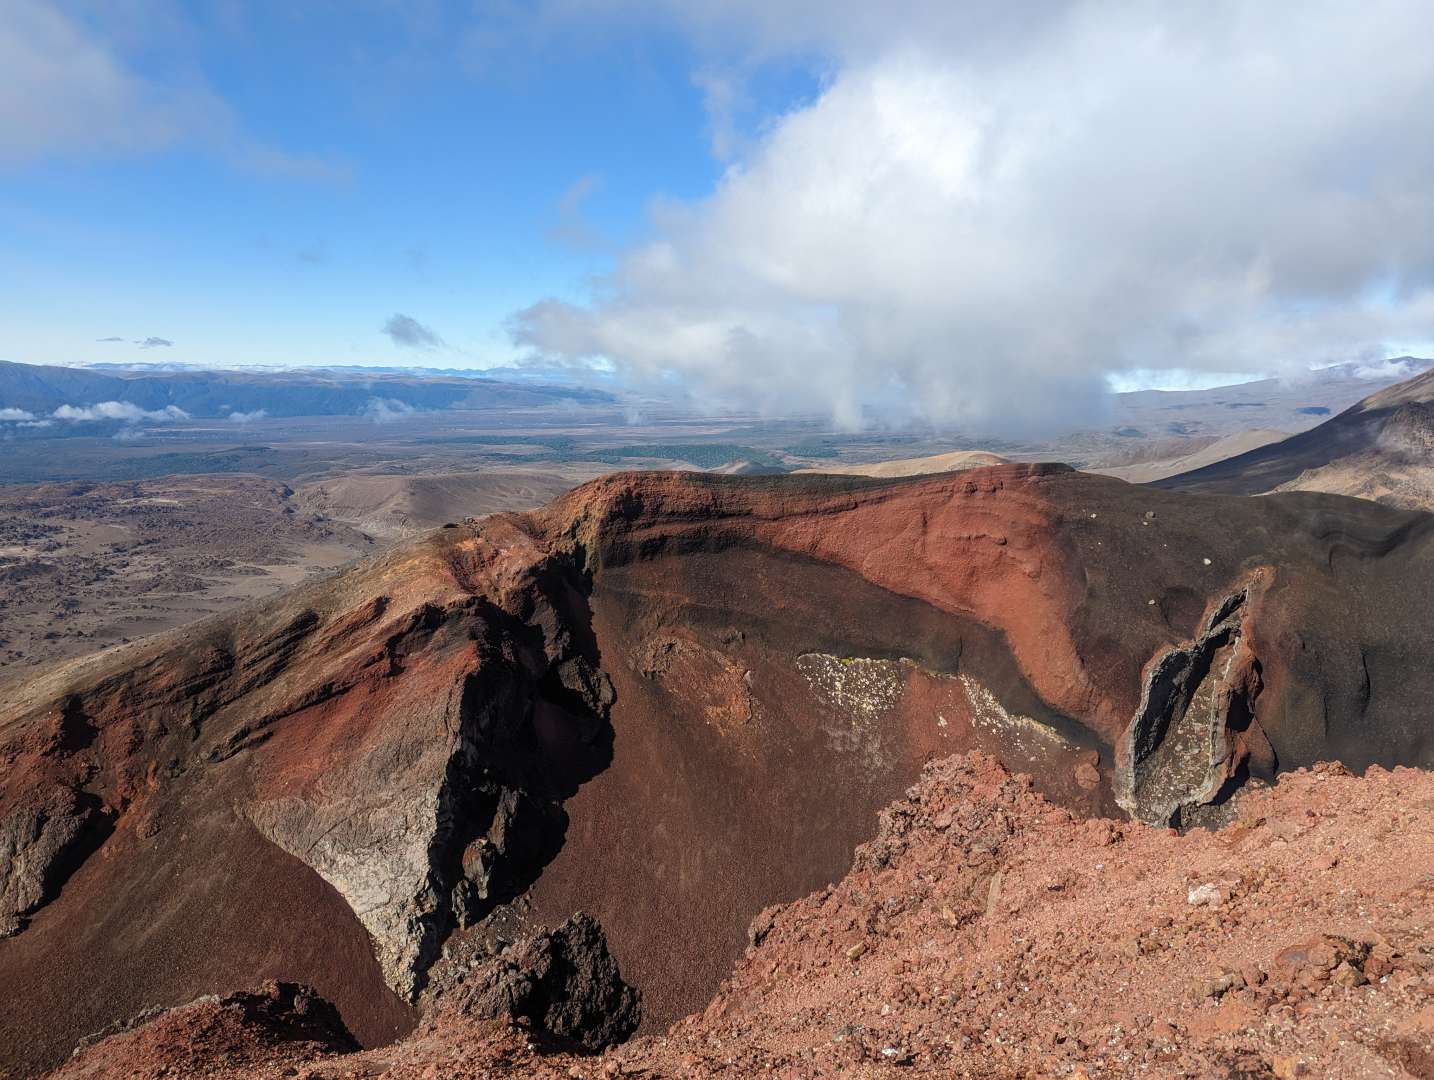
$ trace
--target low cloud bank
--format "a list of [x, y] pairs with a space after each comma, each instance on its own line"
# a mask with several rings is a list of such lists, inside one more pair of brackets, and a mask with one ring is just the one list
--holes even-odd
[[83, 406], [66, 404], [55, 409], [52, 415], [56, 419], [75, 422], [120, 421], [133, 423], [141, 421], [158, 422], [190, 420], [190, 414], [176, 406], [170, 405], [158, 410], [146, 410], [129, 402], [107, 401]]

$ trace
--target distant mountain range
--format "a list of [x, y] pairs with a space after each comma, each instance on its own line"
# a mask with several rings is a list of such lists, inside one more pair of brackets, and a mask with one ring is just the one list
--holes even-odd
[[1433, 368], [1434, 360], [1409, 356], [1402, 356], [1372, 363], [1355, 361], [1313, 370], [1295, 377], [1286, 376], [1200, 390], [1163, 391], [1147, 390], [1117, 394], [1111, 418], [1119, 433], [1148, 437], [1210, 435], [1221, 437], [1258, 428], [1295, 432], [1313, 427], [1384, 386], [1389, 386]]
[[126, 411], [136, 419], [149, 419], [137, 414], [181, 411], [186, 417], [211, 418], [262, 413], [270, 417], [362, 415], [375, 409], [401, 413], [408, 410], [460, 408], [481, 409], [552, 405], [566, 400], [595, 405], [614, 401], [612, 393], [590, 387], [497, 379], [482, 373], [428, 372], [351, 368], [292, 370], [206, 370], [166, 364], [123, 367], [63, 367], [0, 362], [0, 418], [35, 422], [54, 417], [65, 419], [67, 406], [76, 418], [102, 404], [129, 406], [128, 410], [111, 408], [103, 419], [122, 419]]

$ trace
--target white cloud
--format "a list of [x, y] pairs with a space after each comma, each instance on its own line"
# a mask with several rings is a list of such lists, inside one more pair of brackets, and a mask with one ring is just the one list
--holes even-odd
[[22, 409], [6, 407], [8, 408], [0, 408], [0, 421], [32, 421], [36, 418], [33, 413]]
[[412, 416], [418, 411], [414, 407], [396, 399], [374, 397], [369, 399], [362, 414], [375, 422], [381, 424], [406, 419]]
[[248, 412], [242, 412], [236, 411], [229, 413], [227, 419], [231, 422], [238, 424], [245, 424], [266, 418], [268, 414], [263, 408]]
[[[246, 132], [237, 115], [184, 56], [187, 46], [181, 16], [164, 5], [148, 4], [139, 12], [123, 10], [129, 5], [96, 5], [87, 20], [73, 16], [56, 0], [5, 0], [0, 5], [0, 157], [0, 166], [53, 156], [147, 153], [189, 142], [203, 145], [238, 167], [257, 173], [325, 180], [346, 178], [345, 166], [267, 145]], [[162, 53], [164, 78], [148, 77], [129, 61], [123, 44], [135, 52]]]
[[1387, 341], [1417, 338], [1434, 319], [1434, 133], [1427, 117], [1434, 94], [1434, 6], [1401, 0], [1129, 5], [1091, 2], [981, 5], [730, 0], [709, 5], [567, 0], [569, 11], [662, 10], [704, 42], [764, 56], [818, 49], [831, 67], [817, 99], [777, 118], [739, 152], [710, 198], [659, 210], [650, 241], [628, 252], [583, 305], [544, 300], [514, 318], [515, 339], [552, 358], [577, 363], [604, 356], [639, 378], [679, 374], [714, 398], [783, 410], [805, 405], [856, 425], [869, 410], [942, 422], [1038, 421], [1098, 407], [1108, 371], [1169, 368], [1195, 372], [1261, 370], [1361, 355]]
[[142, 421], [157, 422], [189, 420], [189, 414], [176, 406], [170, 405], [158, 410], [146, 410], [129, 402], [107, 401], [88, 406], [63, 405], [54, 410], [53, 417], [57, 419], [78, 422], [111, 421], [137, 422]]

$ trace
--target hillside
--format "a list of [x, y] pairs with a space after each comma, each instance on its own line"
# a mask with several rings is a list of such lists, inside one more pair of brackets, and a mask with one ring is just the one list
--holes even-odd
[[[505, 510], [525, 509], [548, 502], [573, 486], [573, 475], [520, 469], [488, 469], [469, 472], [409, 475], [352, 473], [301, 485], [295, 492], [294, 503], [309, 513], [349, 524], [372, 536], [384, 540], [406, 537], [464, 518]], [[602, 470], [596, 465], [593, 474]]]
[[1434, 370], [1374, 393], [1321, 425], [1284, 440], [1160, 481], [1161, 486], [1184, 491], [1256, 494], [1272, 491], [1307, 490], [1357, 496], [1407, 508], [1434, 509]]
[[1259, 429], [1253, 429], [1215, 439], [1196, 450], [1176, 457], [1146, 461], [1136, 464], [1091, 468], [1087, 471], [1118, 477], [1132, 483], [1147, 483], [1195, 470], [1288, 438], [1289, 432]]

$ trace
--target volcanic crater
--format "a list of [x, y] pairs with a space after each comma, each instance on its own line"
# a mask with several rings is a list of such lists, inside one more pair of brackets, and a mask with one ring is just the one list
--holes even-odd
[[475, 957], [584, 910], [602, 926], [624, 979], [641, 991], [644, 1030], [658, 1030], [705, 1005], [746, 945], [753, 916], [840, 879], [875, 820], [934, 760], [977, 749], [1033, 779], [1044, 798], [1083, 817], [1129, 815], [1160, 826], [1219, 823], [1239, 789], [1327, 759], [1350, 766], [1434, 765], [1434, 740], [1420, 710], [1434, 691], [1427, 618], [1434, 519], [1423, 513], [1312, 492], [1248, 498], [1163, 492], [1052, 465], [1004, 465], [905, 479], [626, 473], [592, 481], [533, 513], [506, 513], [447, 526], [323, 580], [190, 627], [0, 685], [0, 977], [10, 993], [0, 1032], [0, 1068], [23, 1073], [59, 1064], [82, 1038], [149, 1009], [282, 979], [306, 983], [333, 1002], [360, 1044], [390, 1042], [456, 993]]

